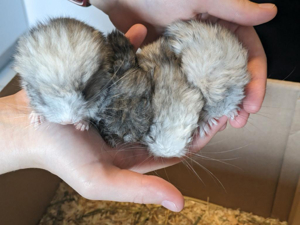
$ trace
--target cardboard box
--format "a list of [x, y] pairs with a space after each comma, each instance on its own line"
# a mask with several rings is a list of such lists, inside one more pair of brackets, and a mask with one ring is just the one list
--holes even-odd
[[[240, 129], [234, 129], [229, 126], [226, 130], [217, 134], [206, 147], [199, 152], [199, 156], [185, 160], [193, 167], [193, 171], [183, 164], [179, 164], [166, 169], [159, 170], [155, 173], [173, 183], [184, 195], [205, 200], [209, 198], [210, 202], [227, 207], [236, 208], [262, 216], [278, 218], [282, 220], [288, 220], [290, 215], [290, 224], [296, 224], [297, 218], [299, 223], [300, 203], [299, 199], [300, 187], [295, 197], [298, 182], [300, 167], [300, 84], [273, 80], [268, 80], [266, 97], [261, 111], [256, 115], [251, 115], [247, 127]], [[51, 199], [60, 180], [55, 176], [45, 171], [32, 169], [5, 174], [0, 176], [0, 218], [1, 224], [36, 224], [40, 219]], [[17, 80], [15, 79], [1, 92], [0, 96], [10, 94], [16, 90], [11, 89], [16, 86]]]

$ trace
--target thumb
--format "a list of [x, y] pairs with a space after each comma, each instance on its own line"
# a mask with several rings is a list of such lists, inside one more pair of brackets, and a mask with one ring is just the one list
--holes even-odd
[[140, 24], [135, 24], [127, 31], [125, 35], [129, 40], [134, 47], [136, 51], [137, 50], [143, 42], [147, 34], [147, 29], [144, 25]]
[[112, 165], [106, 165], [104, 169], [102, 165], [99, 169], [94, 181], [88, 183], [93, 185], [85, 186], [85, 190], [77, 190], [83, 197], [94, 200], [103, 200], [125, 202], [131, 202], [143, 204], [159, 204], [172, 211], [178, 212], [181, 211], [184, 205], [184, 200], [182, 194], [171, 184], [161, 178], [154, 176], [140, 174], [129, 170], [120, 169]]
[[[238, 24], [248, 26], [253, 26], [268, 22], [269, 21], [274, 18], [277, 13], [277, 8], [274, 4], [268, 3], [259, 4], [252, 2], [248, 0], [213, 0], [211, 1], [205, 1], [206, 3], [205, 8], [207, 13], [216, 17]], [[203, 5], [202, 8], [203, 10]]]

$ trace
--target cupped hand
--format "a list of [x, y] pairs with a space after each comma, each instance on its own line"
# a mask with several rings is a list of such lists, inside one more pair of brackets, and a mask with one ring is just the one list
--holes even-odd
[[[25, 91], [23, 90], [14, 95], [0, 99], [0, 174], [24, 168], [39, 168], [47, 170], [61, 178], [85, 198], [96, 200], [108, 200], [141, 203], [149, 203], [160, 204], [173, 211], [179, 211], [183, 208], [184, 202], [182, 195], [174, 186], [161, 178], [142, 174], [169, 166], [179, 162], [179, 158], [173, 158], [161, 160], [150, 156], [146, 149], [136, 144], [130, 144], [122, 145], [115, 149], [108, 146], [103, 140], [96, 129], [92, 128], [88, 131], [82, 132], [77, 130], [71, 125], [62, 125], [45, 122], [36, 129], [29, 121], [28, 117], [31, 111]], [[137, 49], [146, 35], [146, 28], [141, 25], [136, 25], [129, 30], [126, 35]], [[226, 122], [227, 118], [221, 118], [218, 125], [212, 127], [212, 132], [203, 139], [196, 138], [190, 151], [196, 151], [203, 147]]]
[[248, 69], [251, 74], [252, 80], [246, 88], [246, 97], [243, 102], [239, 114], [234, 120], [230, 120], [230, 124], [234, 127], [243, 127], [247, 122], [250, 113], [255, 113], [259, 111], [264, 98], [267, 74], [267, 65], [265, 53], [258, 36], [252, 26], [258, 25], [267, 22], [275, 17], [277, 10], [276, 6], [272, 4], [258, 4], [245, 0], [185, 0], [141, 0], [137, 1], [133, 0], [90, 0], [90, 3], [105, 12], [116, 27], [123, 32], [127, 31], [133, 24], [140, 23], [147, 27], [148, 33], [145, 43], [148, 43], [156, 39], [164, 30], [167, 25], [177, 20], [187, 20], [195, 18], [202, 20], [209, 20], [213, 22], [219, 22], [234, 32], [249, 51], [249, 56]]

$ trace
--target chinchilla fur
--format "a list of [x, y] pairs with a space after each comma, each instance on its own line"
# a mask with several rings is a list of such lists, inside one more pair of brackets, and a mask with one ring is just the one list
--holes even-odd
[[[140, 120], [133, 120], [128, 116], [124, 116], [125, 111], [117, 120], [119, 124], [118, 129], [126, 124], [127, 119], [138, 122], [141, 126], [139, 132], [133, 130], [123, 139], [131, 141], [137, 132], [139, 136], [139, 141], [146, 145], [154, 156], [167, 157], [180, 157], [186, 154], [194, 134], [199, 131], [201, 138], [210, 132], [210, 127], [217, 123], [217, 119], [225, 115], [232, 118], [236, 116], [244, 96], [244, 89], [250, 78], [247, 68], [247, 52], [239, 41], [231, 32], [219, 25], [208, 24], [193, 20], [187, 22], [179, 21], [168, 26], [164, 35], [157, 41], [144, 47], [134, 61], [133, 52], [127, 55], [132, 55], [132, 60], [125, 60], [125, 64], [131, 65], [117, 84], [118, 90], [113, 94], [127, 93], [120, 98], [115, 100], [123, 102], [116, 105], [126, 108], [128, 114], [134, 117], [137, 115], [133, 109], [142, 109], [145, 113], [140, 113]], [[136, 99], [136, 95], [131, 93], [143, 93], [143, 103]], [[123, 46], [123, 50], [118, 50], [120, 58], [125, 59], [125, 56], [121, 56], [119, 52], [126, 52], [129, 48]], [[123, 61], [119, 58], [118, 63]]]
[[180, 21], [170, 25], [167, 29], [165, 36], [169, 41], [172, 50], [181, 61], [181, 67], [190, 84], [200, 89], [205, 101], [203, 109], [201, 112], [199, 121], [200, 127], [200, 135], [203, 136], [209, 131], [209, 127], [219, 118], [224, 115], [234, 119], [239, 109], [239, 105], [244, 97], [244, 90], [246, 85], [250, 80], [250, 76], [247, 69], [248, 56], [247, 51], [238, 40], [230, 31], [219, 25], [208, 24], [197, 21], [184, 22]]
[[154, 83], [151, 77], [151, 74], [140, 68], [137, 59], [136, 54], [129, 40], [119, 31], [114, 31], [107, 36], [107, 38], [113, 52], [113, 65], [114, 71], [112, 83], [109, 87], [108, 101], [110, 102], [105, 111], [99, 114], [100, 120], [99, 129], [104, 139], [113, 146], [125, 142], [140, 142], [143, 137], [148, 131], [153, 119], [152, 100], [152, 92]]
[[88, 124], [91, 119], [98, 121], [97, 114], [104, 109], [107, 104], [107, 87], [111, 81], [112, 61], [112, 52], [106, 42], [106, 38], [102, 33], [91, 27], [77, 20], [69, 18], [56, 18], [43, 23], [40, 23], [20, 38], [18, 42], [17, 53], [15, 57], [15, 70], [20, 74], [22, 86], [26, 91], [29, 98], [33, 113], [32, 123], [37, 126], [44, 120], [56, 123], [65, 124], [74, 124], [77, 129], [83, 130], [88, 129]]
[[82, 130], [89, 128], [83, 121], [92, 121], [97, 127], [104, 139], [113, 146], [126, 142], [138, 142], [144, 144], [149, 150], [152, 155], [160, 157], [181, 157], [185, 155], [194, 135], [199, 132], [202, 137], [210, 131], [210, 127], [223, 115], [233, 118], [237, 113], [244, 96], [244, 90], [250, 78], [247, 68], [247, 52], [239, 41], [231, 32], [219, 25], [208, 24], [194, 20], [185, 22], [177, 21], [168, 26], [163, 36], [156, 41], [142, 48], [137, 54], [129, 41], [120, 31], [114, 31], [106, 36], [85, 24], [73, 19], [62, 18], [50, 21], [50, 25], [39, 25], [19, 40], [18, 54], [16, 56], [16, 70], [21, 74], [23, 86], [29, 95], [31, 105], [36, 112], [52, 122], [65, 124], [66, 122], [74, 124]]

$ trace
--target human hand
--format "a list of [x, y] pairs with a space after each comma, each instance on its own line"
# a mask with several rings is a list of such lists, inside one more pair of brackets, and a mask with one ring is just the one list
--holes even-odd
[[253, 78], [246, 88], [246, 97], [243, 102], [240, 113], [234, 120], [230, 120], [230, 124], [234, 127], [243, 127], [247, 122], [250, 113], [255, 113], [259, 111], [264, 98], [267, 74], [267, 68], [266, 57], [262, 46], [258, 36], [252, 26], [258, 25], [267, 22], [276, 16], [277, 8], [272, 4], [258, 4], [245, 0], [226, 0], [222, 1], [212, 0], [191, 0], [187, 2], [186, 0], [141, 0], [137, 1], [129, 0], [90, 0], [90, 3], [103, 11], [107, 14], [114, 25], [120, 30], [124, 32], [135, 23], [143, 23], [147, 28], [148, 32], [146, 43], [153, 41], [162, 33], [167, 25], [177, 20], [186, 20], [194, 18], [202, 20], [209, 20], [213, 22], [218, 22], [233, 31], [249, 51], [249, 57], [248, 68]]
[[[179, 162], [181, 159], [174, 158], [161, 160], [150, 157], [146, 149], [136, 144], [132, 144], [122, 145], [115, 149], [108, 147], [96, 130], [92, 128], [88, 131], [84, 132], [78, 131], [71, 125], [62, 126], [62, 125], [45, 122], [36, 129], [30, 123], [28, 117], [31, 111], [25, 91], [23, 90], [14, 95], [0, 99], [0, 174], [16, 170], [28, 168], [39, 168], [47, 170], [61, 178], [85, 198], [96, 200], [105, 200], [120, 201], [142, 203], [150, 203], [161, 204], [167, 208], [174, 211], [180, 211], [184, 204], [182, 195], [174, 186], [161, 178], [142, 174], [172, 165]], [[136, 48], [140, 45], [146, 34], [146, 28], [141, 25], [135, 25], [125, 34]], [[212, 131], [208, 136], [203, 139], [196, 138], [190, 150], [194, 151], [198, 150], [208, 143], [212, 137], [226, 122], [227, 118], [221, 118], [217, 126], [212, 127]]]

